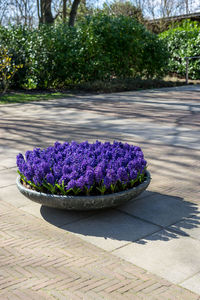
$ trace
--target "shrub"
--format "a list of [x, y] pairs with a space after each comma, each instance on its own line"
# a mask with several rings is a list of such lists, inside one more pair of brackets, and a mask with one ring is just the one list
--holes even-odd
[[18, 70], [24, 66], [22, 65], [16, 65], [13, 61], [11, 57], [12, 56], [9, 56], [7, 49], [3, 48], [0, 47], [0, 92], [1, 90], [4, 94], [6, 92], [13, 77]]
[[157, 36], [147, 31], [144, 26], [132, 18], [124, 16], [109, 16], [100, 14], [95, 16], [86, 18], [85, 21], [80, 24], [79, 30], [81, 31], [81, 35], [83, 47], [80, 54], [80, 65], [83, 70], [81, 74], [85, 74], [86, 81], [107, 79], [112, 78], [118, 78], [142, 76], [149, 77], [159, 76], [163, 73], [163, 68], [166, 62], [167, 52], [164, 43], [157, 38]]
[[[170, 56], [168, 67], [168, 72], [175, 73], [180, 76], [185, 76], [186, 70], [186, 63], [184, 57], [195, 56], [200, 56], [200, 25], [199, 23], [186, 20], [181, 24], [174, 28], [172, 28], [160, 34], [160, 38], [167, 43], [168, 49]], [[189, 67], [189, 74], [192, 79], [200, 79], [200, 59], [194, 59], [190, 60]]]
[[7, 49], [8, 53], [8, 55], [12, 57], [12, 60], [15, 65], [23, 65], [23, 69], [22, 67], [15, 75], [12, 81], [12, 86], [18, 87], [22, 87], [23, 85], [26, 81], [29, 75], [30, 62], [30, 58], [32, 54], [32, 49], [31, 36], [32, 38], [31, 30], [29, 30], [25, 27], [20, 26], [7, 28], [0, 26], [0, 47], [5, 48]]
[[22, 26], [6, 28], [0, 26], [0, 36], [1, 44], [7, 46], [14, 60], [17, 64], [23, 64], [23, 69], [18, 72], [13, 81], [13, 85], [17, 87], [38, 88], [45, 88], [55, 86], [58, 82], [62, 82], [68, 78], [70, 72], [73, 72], [73, 66], [72, 59], [70, 59], [70, 51], [73, 47], [75, 49], [74, 41], [76, 40], [73, 34], [75, 30], [64, 24], [62, 25], [58, 25], [54, 27], [50, 26], [41, 26], [37, 29], [32, 29]]
[[142, 182], [145, 176], [146, 164], [142, 151], [139, 147], [119, 142], [115, 142], [112, 144], [108, 142], [102, 143], [96, 140], [96, 143], [90, 144], [87, 141], [79, 144], [75, 142], [61, 144], [57, 141], [54, 146], [46, 149], [41, 149], [37, 148], [32, 151], [27, 151], [24, 157], [21, 153], [17, 157], [17, 164], [22, 181], [31, 188], [37, 191], [55, 194], [87, 195], [91, 194], [96, 195], [101, 194], [118, 192], [132, 187]]
[[134, 78], [139, 76], [147, 78], [158, 77], [163, 73], [167, 58], [167, 52], [164, 42], [159, 40], [157, 36], [147, 31], [145, 27], [132, 18], [123, 16], [109, 16], [98, 14], [96, 16], [88, 17], [83, 21], [78, 23], [76, 27], [72, 28], [65, 24], [60, 24], [53, 26], [41, 26], [37, 29], [31, 29], [24, 27], [12, 27], [8, 28], [0, 27], [0, 40], [2, 45], [7, 45], [8, 50], [16, 64], [23, 64], [23, 69], [20, 69], [13, 80], [13, 85], [18, 87], [39, 88], [49, 88], [66, 87], [67, 85], [99, 80], [109, 80], [115, 78]]

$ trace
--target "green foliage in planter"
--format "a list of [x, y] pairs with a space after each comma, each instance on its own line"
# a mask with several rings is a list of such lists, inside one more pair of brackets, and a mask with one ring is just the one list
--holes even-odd
[[[200, 25], [199, 23], [186, 20], [181, 24], [174, 28], [172, 28], [160, 34], [160, 38], [167, 43], [168, 47], [168, 51], [170, 52], [170, 56], [168, 68], [168, 72], [175, 73], [181, 76], [185, 76], [186, 70], [186, 62], [184, 57], [196, 56], [200, 56]], [[194, 59], [189, 61], [189, 75], [191, 79], [200, 79], [200, 59]]]
[[99, 80], [106, 80], [114, 78], [125, 78], [129, 77], [134, 78], [140, 76], [146, 78], [160, 77], [164, 71], [168, 54], [164, 42], [160, 40], [157, 36], [147, 31], [145, 27], [132, 18], [123, 16], [109, 16], [98, 14], [95, 16], [86, 18], [73, 29], [66, 24], [58, 24], [54, 26], [42, 26], [37, 29], [31, 29], [24, 27], [12, 27], [8, 28], [0, 27], [0, 45], [6, 46], [16, 64], [22, 64], [23, 68], [19, 70], [13, 79], [13, 85], [19, 87], [38, 88], [61, 87], [66, 87], [67, 85]]

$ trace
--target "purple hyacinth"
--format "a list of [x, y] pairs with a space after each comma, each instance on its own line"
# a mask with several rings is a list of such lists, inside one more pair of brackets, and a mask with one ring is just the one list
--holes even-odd
[[137, 178], [138, 174], [137, 170], [133, 169], [130, 171], [130, 178], [131, 180], [135, 180]]
[[124, 167], [120, 167], [117, 172], [117, 175], [120, 181], [125, 182], [129, 181], [128, 180], [128, 175], [127, 171]]
[[90, 143], [87, 141], [80, 143], [74, 141], [70, 143], [66, 142], [62, 144], [58, 141], [52, 146], [45, 149], [36, 148], [25, 153], [25, 158], [21, 153], [17, 155], [17, 166], [20, 172], [25, 176], [27, 181], [30, 181], [38, 185], [42, 186], [46, 181], [55, 186], [56, 183], [62, 185], [63, 181], [66, 189], [77, 187], [84, 190], [85, 185], [89, 190], [91, 186], [92, 188], [100, 187], [103, 181], [107, 188], [109, 188], [110, 184], [117, 184], [121, 181], [123, 183], [127, 183], [131, 180], [135, 180], [138, 174], [141, 174], [145, 170], [147, 163], [140, 147], [131, 145], [125, 143], [114, 141], [112, 145], [109, 141], [104, 143], [97, 141], [94, 143]]
[[62, 169], [60, 164], [55, 164], [53, 167], [53, 171], [55, 179], [59, 180], [62, 175]]
[[109, 169], [106, 174], [106, 175], [110, 180], [112, 184], [115, 184], [116, 183], [118, 179], [117, 172], [113, 169]]
[[63, 175], [59, 180], [58, 182], [60, 186], [61, 185], [63, 184], [63, 181], [65, 186], [66, 186], [70, 180], [70, 179], [69, 175]]
[[70, 175], [70, 178], [75, 180], [76, 179], [80, 178], [79, 177], [79, 173], [77, 171], [73, 171]]
[[83, 190], [86, 184], [86, 182], [84, 176], [82, 176], [78, 179], [77, 179], [76, 183], [77, 187], [81, 189], [82, 190]]
[[32, 181], [33, 175], [34, 175], [32, 169], [31, 168], [27, 168], [23, 173], [28, 181]]
[[56, 184], [55, 183], [55, 179], [52, 173], [48, 173], [46, 176], [46, 181], [52, 185]]
[[64, 175], [66, 175], [71, 173], [72, 172], [72, 168], [68, 165], [64, 165], [62, 169], [63, 176]]
[[20, 172], [22, 172], [23, 166], [25, 163], [25, 161], [23, 155], [20, 153], [19, 153], [16, 158], [16, 160], [17, 166]]
[[103, 178], [103, 171], [101, 166], [97, 166], [95, 170], [95, 178], [97, 183], [100, 183]]
[[44, 161], [44, 162], [41, 163], [41, 167], [46, 175], [48, 172], [49, 174], [50, 168], [48, 163]]
[[68, 182], [67, 189], [71, 189], [72, 187], [72, 189], [76, 187], [76, 181], [73, 179], [72, 179]]
[[87, 170], [85, 174], [85, 181], [87, 185], [92, 186], [94, 182], [95, 176], [95, 174], [92, 168], [91, 168]]
[[104, 184], [105, 185], [107, 189], [111, 186], [112, 182], [110, 178], [107, 176], [105, 176], [103, 180]]
[[32, 157], [32, 151], [26, 151], [25, 156], [26, 160], [29, 160], [30, 158], [31, 155]]

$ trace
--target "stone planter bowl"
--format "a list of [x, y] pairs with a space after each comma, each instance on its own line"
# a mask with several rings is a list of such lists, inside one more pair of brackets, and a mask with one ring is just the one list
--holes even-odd
[[55, 195], [37, 192], [38, 191], [31, 190], [25, 187], [21, 184], [20, 177], [17, 177], [16, 183], [19, 190], [22, 194], [31, 200], [45, 206], [51, 207], [68, 210], [89, 210], [102, 209], [106, 208], [113, 207], [120, 205], [134, 199], [139, 195], [147, 188], [149, 184], [151, 179], [150, 174], [147, 170], [146, 175], [147, 177], [145, 181], [136, 187], [128, 190], [112, 194], [107, 195], [91, 196], [71, 196]]

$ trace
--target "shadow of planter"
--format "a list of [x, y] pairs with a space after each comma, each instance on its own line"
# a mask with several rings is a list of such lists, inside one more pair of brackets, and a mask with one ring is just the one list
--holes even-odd
[[[130, 242], [136, 242], [141, 244], [145, 244], [149, 241], [154, 241], [158, 240], [167, 241], [178, 238], [181, 236], [190, 236], [190, 232], [196, 230], [200, 225], [200, 213], [196, 204], [186, 201], [182, 198], [153, 192], [147, 191], [136, 199], [114, 209], [106, 209], [102, 211], [93, 211], [87, 212], [58, 210], [53, 208], [42, 206], [40, 210], [42, 217], [48, 222], [67, 231], [87, 237], [100, 237], [107, 239]], [[156, 234], [152, 234], [155, 232], [159, 232]]]

